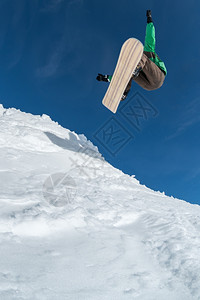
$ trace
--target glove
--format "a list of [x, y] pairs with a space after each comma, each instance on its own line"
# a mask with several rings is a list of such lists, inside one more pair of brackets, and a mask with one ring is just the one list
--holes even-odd
[[99, 81], [101, 81], [110, 82], [109, 77], [109, 75], [103, 75], [99, 73], [98, 72], [98, 76], [95, 78]]
[[149, 23], [153, 22], [151, 14], [151, 10], [147, 10], [146, 14], [147, 18], [147, 23]]

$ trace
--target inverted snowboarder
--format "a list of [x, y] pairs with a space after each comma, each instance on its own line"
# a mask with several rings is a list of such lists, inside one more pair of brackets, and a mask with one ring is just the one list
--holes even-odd
[[[145, 40], [144, 49], [142, 57], [140, 61], [135, 70], [133, 70], [133, 74], [122, 96], [121, 100], [124, 100], [127, 96], [130, 90], [131, 86], [133, 80], [139, 84], [143, 88], [148, 91], [155, 90], [159, 88], [163, 85], [167, 71], [164, 63], [158, 56], [155, 51], [155, 41], [156, 43], [155, 34], [155, 29], [152, 18], [151, 14], [151, 10], [147, 10], [146, 17], [147, 15], [147, 22]], [[106, 75], [98, 74], [96, 80], [101, 81], [110, 82], [112, 78], [112, 75]]]

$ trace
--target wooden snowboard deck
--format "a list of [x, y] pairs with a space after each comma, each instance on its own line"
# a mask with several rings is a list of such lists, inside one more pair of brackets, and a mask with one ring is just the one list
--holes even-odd
[[143, 52], [143, 44], [138, 40], [134, 38], [130, 38], [123, 44], [120, 53], [115, 70], [114, 71], [113, 76], [102, 102], [106, 107], [114, 113], [116, 112], [120, 102], [122, 96], [131, 78], [133, 73], [137, 66], [142, 56]]

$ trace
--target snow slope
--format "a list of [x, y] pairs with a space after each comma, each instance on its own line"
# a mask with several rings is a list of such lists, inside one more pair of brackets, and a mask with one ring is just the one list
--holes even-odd
[[181, 300], [200, 299], [200, 207], [151, 190], [141, 185], [133, 176], [129, 176], [114, 168], [104, 160], [95, 146], [84, 137], [61, 127], [47, 116], [34, 116], [15, 109], [5, 109], [0, 105], [0, 273], [0, 299], [63, 300], [67, 299], [74, 300], [111, 300], [136, 299], [147, 300], [168, 299]]

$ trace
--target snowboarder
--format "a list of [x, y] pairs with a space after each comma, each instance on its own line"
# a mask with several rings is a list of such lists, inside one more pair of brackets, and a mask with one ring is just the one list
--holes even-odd
[[[151, 10], [147, 10], [146, 14], [147, 18], [146, 32], [144, 50], [143, 55], [135, 71], [133, 71], [133, 74], [125, 90], [121, 100], [124, 100], [127, 96], [131, 88], [132, 80], [136, 82], [143, 88], [149, 91], [154, 90], [160, 88], [163, 84], [167, 71], [164, 63], [158, 56], [155, 52], [155, 29], [152, 18], [151, 14]], [[106, 75], [98, 74], [96, 80], [101, 81], [110, 82], [112, 78], [112, 75]]]

